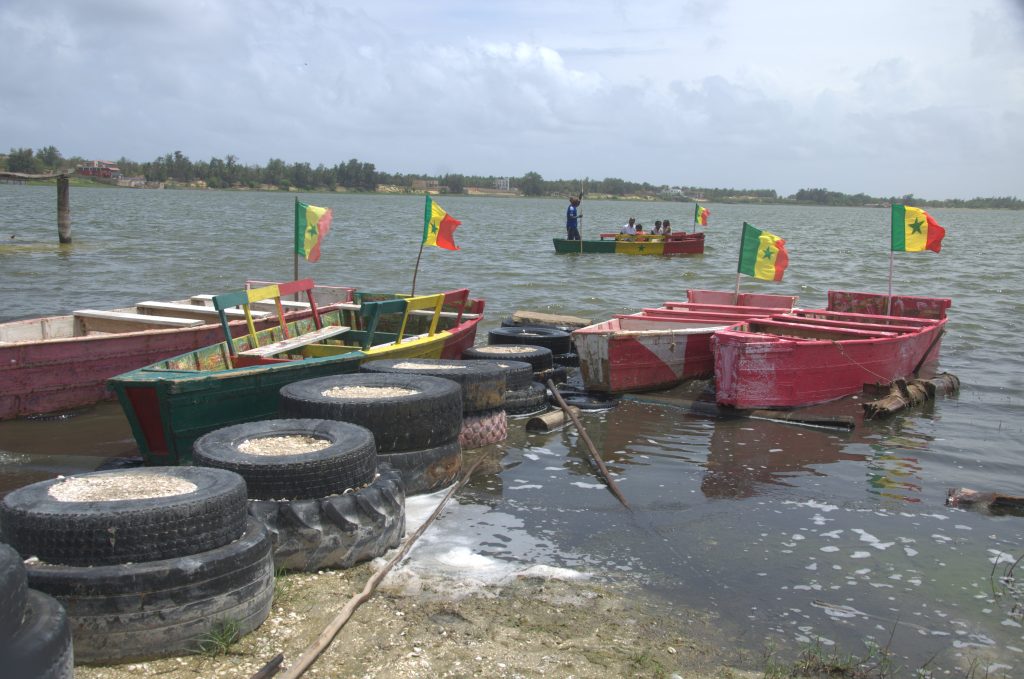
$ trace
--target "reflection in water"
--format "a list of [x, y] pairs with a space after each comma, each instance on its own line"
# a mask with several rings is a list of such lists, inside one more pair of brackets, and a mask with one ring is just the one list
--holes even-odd
[[868, 481], [871, 492], [882, 497], [901, 500], [906, 502], [917, 503], [921, 501], [920, 497], [921, 487], [920, 483], [921, 466], [917, 458], [900, 455], [894, 452], [882, 450], [880, 446], [873, 445], [877, 452], [868, 460]]
[[769, 422], [758, 422], [756, 427], [743, 420], [716, 421], [710, 442], [706, 471], [700, 487], [706, 496], [712, 498], [742, 498], [759, 494], [758, 485], [763, 484], [789, 486], [788, 478], [797, 475], [825, 475], [817, 466], [834, 463], [842, 460], [859, 461], [866, 459], [864, 455], [842, 452], [854, 435], [848, 433]]

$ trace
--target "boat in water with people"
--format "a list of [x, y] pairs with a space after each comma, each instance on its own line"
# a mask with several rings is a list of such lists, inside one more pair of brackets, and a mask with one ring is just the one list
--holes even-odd
[[791, 310], [797, 300], [797, 296], [750, 293], [738, 293], [692, 289], [687, 291], [687, 302], [666, 302], [661, 308], [646, 308], [634, 314], [619, 314], [608, 320], [574, 330], [572, 336], [579, 359], [581, 377], [587, 390], [611, 393], [620, 393], [670, 388], [688, 379], [712, 376], [714, 367], [709, 338], [715, 332], [750, 317]]
[[695, 254], [702, 254], [704, 250], [705, 233], [701, 232], [693, 233], [673, 233], [668, 235], [642, 234], [600, 233], [599, 239], [573, 240], [558, 238], [553, 239], [556, 254], [594, 254], [661, 255], [665, 256]]
[[948, 298], [897, 296], [859, 292], [829, 291], [827, 308], [765, 314], [715, 332], [711, 340], [715, 366], [716, 402], [739, 409], [794, 408], [822, 403], [860, 393], [865, 384], [889, 384], [901, 378], [916, 376], [937, 360], [951, 302]]
[[[436, 294], [415, 296], [354, 292], [352, 302], [333, 305], [325, 310], [316, 308], [305, 318], [290, 322], [279, 315], [277, 325], [258, 331], [250, 324], [248, 333], [236, 338], [224, 334], [221, 341], [114, 376], [109, 382], [126, 415], [141, 454], [147, 464], [189, 464], [192, 444], [202, 434], [230, 425], [276, 417], [280, 387], [301, 380], [356, 371], [363, 361], [385, 358], [461, 358], [462, 352], [474, 344], [477, 327], [483, 318], [484, 300], [470, 298], [466, 287]], [[253, 304], [271, 299], [277, 306], [292, 290], [284, 284], [217, 295], [212, 299], [215, 309], [241, 308], [249, 321]]]

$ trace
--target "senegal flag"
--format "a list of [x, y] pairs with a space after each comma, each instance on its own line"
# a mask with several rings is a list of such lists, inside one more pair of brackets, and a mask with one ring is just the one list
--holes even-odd
[[424, 228], [422, 246], [434, 246], [450, 250], [457, 250], [461, 249], [455, 244], [453, 237], [454, 231], [462, 223], [453, 218], [442, 208], [433, 202], [430, 195], [426, 195], [426, 199]]
[[788, 255], [785, 249], [785, 241], [771, 233], [764, 231], [744, 222], [741, 243], [738, 272], [757, 278], [766, 280], [781, 281], [784, 271], [788, 264]]
[[309, 262], [317, 262], [320, 257], [320, 246], [329, 230], [333, 212], [327, 208], [313, 206], [301, 202], [296, 199], [295, 206], [295, 253], [304, 256]]
[[891, 244], [891, 251], [919, 252], [926, 250], [931, 250], [937, 253], [941, 250], [941, 242], [945, 234], [945, 229], [939, 225], [927, 212], [919, 208], [893, 204], [892, 208], [891, 227], [892, 231]]
[[708, 225], [707, 224], [710, 213], [708, 209], [703, 207], [698, 204], [695, 204], [695, 213], [694, 224], [699, 223], [704, 226]]

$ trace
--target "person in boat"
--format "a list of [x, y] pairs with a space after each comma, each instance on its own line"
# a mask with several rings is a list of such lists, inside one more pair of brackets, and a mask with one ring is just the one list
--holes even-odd
[[649, 235], [645, 232], [642, 223], [636, 223], [635, 235], [632, 240], [642, 241], [643, 240], [647, 240]]
[[667, 236], [671, 234], [671, 230], [670, 221], [666, 219], [662, 224], [662, 229], [661, 234]]
[[581, 215], [579, 207], [580, 203], [580, 198], [572, 195], [569, 199], [570, 204], [567, 209], [566, 218], [567, 240], [581, 240], [580, 234], [578, 228], [578, 220]]
[[635, 217], [629, 217], [627, 224], [623, 225], [620, 230], [620, 234], [630, 235], [634, 235], [636, 232], [636, 222]]
[[662, 235], [662, 220], [656, 220], [654, 228], [651, 235]]

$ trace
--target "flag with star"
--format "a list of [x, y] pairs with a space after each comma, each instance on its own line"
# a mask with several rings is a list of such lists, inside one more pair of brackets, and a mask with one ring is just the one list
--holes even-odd
[[452, 217], [442, 208], [432, 201], [431, 196], [427, 194], [426, 199], [424, 228], [422, 246], [434, 246], [449, 250], [459, 250], [460, 248], [455, 244], [453, 236], [455, 229], [462, 223]]
[[295, 254], [304, 256], [309, 262], [318, 262], [321, 252], [321, 245], [329, 231], [332, 218], [332, 211], [328, 208], [319, 207], [302, 203], [296, 197], [295, 204]]
[[939, 225], [927, 212], [919, 208], [894, 204], [891, 208], [892, 212], [891, 221], [891, 251], [918, 252], [928, 250], [938, 253], [941, 249], [941, 242], [945, 234], [945, 229]]
[[738, 272], [763, 280], [782, 281], [783, 273], [788, 265], [788, 254], [785, 248], [785, 241], [774, 234], [764, 231], [744, 222], [741, 242]]

